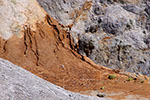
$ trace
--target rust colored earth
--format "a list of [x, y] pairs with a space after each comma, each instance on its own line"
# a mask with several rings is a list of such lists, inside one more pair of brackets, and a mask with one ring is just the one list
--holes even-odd
[[[2, 39], [0, 39], [0, 57], [8, 60], [15, 64], [20, 66], [29, 71], [40, 77], [66, 89], [75, 92], [86, 93], [83, 91], [93, 91], [97, 90], [101, 92], [110, 93], [118, 93], [123, 92], [124, 94], [120, 96], [116, 96], [111, 98], [121, 99], [119, 98], [125, 98], [125, 96], [130, 94], [133, 95], [139, 95], [143, 97], [149, 97], [150, 99], [150, 85], [145, 79], [144, 83], [141, 83], [140, 80], [126, 81], [128, 78], [127, 76], [119, 74], [118, 72], [102, 66], [97, 65], [92, 61], [88, 58], [77, 53], [74, 47], [70, 33], [66, 32], [58, 22], [49, 16], [45, 17], [45, 22], [39, 23], [37, 23], [37, 29], [36, 31], [32, 31], [29, 26], [24, 26], [24, 37], [22, 38], [13, 37], [6, 41]], [[116, 78], [112, 80], [108, 79], [109, 74], [115, 74]], [[100, 87], [105, 87], [105, 89], [101, 90]]]

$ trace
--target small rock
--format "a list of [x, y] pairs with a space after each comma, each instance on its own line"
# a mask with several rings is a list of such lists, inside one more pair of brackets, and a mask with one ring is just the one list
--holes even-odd
[[60, 67], [64, 69], [64, 65], [60, 65], [62, 66]]
[[98, 97], [102, 98], [106, 96], [105, 94], [97, 94], [97, 98]]

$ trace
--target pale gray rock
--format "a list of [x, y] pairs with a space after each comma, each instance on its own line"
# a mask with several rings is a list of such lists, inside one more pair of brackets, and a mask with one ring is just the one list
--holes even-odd
[[86, 0], [68, 0], [70, 1], [66, 0], [37, 0], [41, 5], [50, 15], [58, 20], [61, 24], [68, 25], [73, 23], [73, 19], [70, 17], [71, 11], [72, 13], [75, 9], [79, 9], [81, 6], [82, 8], [82, 6]]
[[93, 97], [95, 96], [90, 96], [82, 95], [78, 93], [73, 93], [51, 83], [45, 80], [40, 78], [18, 66], [13, 64], [8, 61], [4, 60], [0, 58], [0, 96], [0, 100], [110, 100], [112, 99]]
[[0, 0], [0, 23], [1, 21], [0, 28], [0, 37], [6, 40], [7, 40], [14, 35], [18, 37], [22, 37], [23, 36], [23, 32], [22, 32], [24, 25], [31, 25], [29, 26], [33, 29], [31, 30], [36, 30], [35, 25], [38, 21], [39, 22], [43, 21], [46, 15], [45, 11], [39, 6], [37, 1], [35, 0]]

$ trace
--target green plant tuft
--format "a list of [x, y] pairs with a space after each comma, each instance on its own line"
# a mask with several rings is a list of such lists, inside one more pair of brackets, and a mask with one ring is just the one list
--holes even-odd
[[134, 79], [132, 77], [128, 77], [127, 81], [132, 81]]
[[141, 80], [141, 83], [144, 83], [144, 80]]
[[104, 86], [99, 89], [103, 90], [105, 89], [105, 88]]
[[109, 75], [109, 77], [107, 78], [111, 79], [115, 79], [116, 77], [116, 75]]

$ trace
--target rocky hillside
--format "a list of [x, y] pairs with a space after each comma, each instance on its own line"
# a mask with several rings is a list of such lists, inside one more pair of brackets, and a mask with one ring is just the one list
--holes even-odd
[[[85, 20], [93, 17], [84, 17], [87, 16], [96, 16], [92, 15], [93, 7], [93, 2], [89, 1], [84, 2], [84, 0], [77, 0], [68, 2], [56, 0], [55, 2], [50, 0], [46, 2], [44, 0], [39, 2], [45, 5], [52, 5], [50, 6], [46, 6], [50, 9], [57, 10], [60, 18], [56, 17], [58, 15], [53, 15], [57, 12], [53, 10], [53, 14], [47, 14], [43, 8], [39, 6], [38, 2], [35, 0], [1, 0], [0, 3], [0, 19], [1, 23], [0, 32], [0, 57], [9, 61], [19, 66], [48, 81], [65, 89], [75, 92], [79, 92], [83, 94], [97, 96], [97, 97], [112, 98], [116, 100], [125, 99], [129, 100], [140, 99], [142, 100], [150, 98], [150, 90], [149, 77], [142, 75], [127, 73], [123, 71], [119, 70], [113, 70], [100, 65], [95, 64], [94, 62], [84, 55], [90, 56], [92, 54], [100, 51], [102, 53], [98, 53], [101, 57], [105, 57], [105, 52], [109, 53], [108, 50], [115, 50], [119, 47], [115, 47], [111, 49], [104, 46], [108, 46], [112, 47], [113, 42], [108, 44], [109, 41], [114, 41], [115, 38], [121, 39], [118, 35], [108, 34], [113, 36], [111, 40], [109, 36], [106, 37], [105, 36], [107, 32], [106, 32], [101, 33], [98, 27], [96, 33], [86, 32], [83, 36], [84, 27], [78, 26], [84, 24]], [[6, 72], [6, 79], [10, 70], [17, 74], [12, 74], [9, 80], [2, 86], [2, 90], [10, 85], [10, 88], [4, 90], [8, 92], [8, 98], [15, 95], [26, 97], [26, 95], [18, 95], [18, 91], [21, 94], [23, 91], [19, 90], [23, 88], [16, 86], [18, 90], [12, 93], [13, 89], [11, 87], [15, 87], [13, 81], [8, 85], [7, 85], [13, 78], [19, 78], [15, 80], [17, 81], [23, 79], [22, 83], [25, 81], [24, 76], [17, 73], [18, 69], [10, 69], [11, 64], [2, 60], [2, 63], [0, 63], [3, 67], [8, 67], [8, 72], [7, 74], [7, 68], [4, 72], [0, 71], [0, 75], [3, 77]], [[65, 3], [63, 7], [67, 6], [71, 9], [73, 4], [76, 10], [71, 15], [76, 17], [72, 24], [65, 25], [58, 19], [63, 18], [64, 23], [73, 22], [70, 20], [67, 21], [67, 17], [62, 16], [69, 16], [62, 13], [64, 12], [60, 10], [61, 6], [57, 5]], [[116, 1], [114, 4], [109, 3], [110, 7], [104, 1], [104, 4], [100, 2], [104, 7], [102, 8], [106, 8], [108, 7], [110, 11], [108, 11], [109, 20], [111, 20], [112, 14], [116, 15], [118, 14], [111, 13], [111, 6], [115, 7], [119, 7], [122, 3]], [[28, 78], [34, 76], [27, 72], [22, 72], [26, 75], [25, 73], [29, 74], [27, 77], [31, 83], [24, 84], [20, 86], [26, 86], [25, 91], [32, 86], [27, 86], [37, 79], [37, 77], [33, 77], [34, 79]], [[43, 82], [43, 86], [42, 90], [45, 89], [44, 85], [49, 84], [39, 80], [40, 84], [34, 85], [38, 88]], [[29, 100], [31, 96], [27, 93], [33, 94], [36, 99], [36, 95], [34, 94], [34, 87], [33, 87], [33, 92], [26, 92], [29, 96]], [[101, 41], [98, 34], [105, 34], [103, 39]], [[104, 19], [102, 19], [102, 23], [99, 25], [105, 26]], [[2, 91], [0, 95], [5, 96], [7, 93]], [[91, 98], [86, 96], [77, 95], [77, 98], [84, 97]], [[101, 44], [104, 47], [103, 50], [99, 49]], [[99, 24], [91, 20], [91, 23], [98, 25]], [[95, 44], [98, 38], [100, 45]], [[118, 55], [112, 52], [111, 56], [116, 56]], [[120, 53], [125, 48], [120, 47]], [[80, 34], [74, 32], [76, 31], [80, 31]], [[71, 93], [64, 90], [66, 94]], [[85, 25], [92, 25], [87, 22]], [[75, 2], [77, 2], [78, 6], [75, 6]], [[94, 28], [89, 28], [91, 32]], [[117, 59], [111, 58], [112, 61]], [[133, 16], [133, 14], [129, 14], [129, 16]], [[116, 17], [114, 17], [114, 20], [117, 20]], [[44, 90], [49, 92], [49, 89]], [[57, 93], [60, 93], [59, 88]], [[42, 95], [47, 96], [47, 93]], [[70, 100], [70, 97], [65, 97]], [[136, 51], [134, 52], [137, 57]], [[81, 6], [80, 3], [84, 3]], [[58, 7], [59, 9], [55, 8], [53, 7]], [[2, 9], [8, 9], [6, 11]], [[88, 14], [90, 10], [91, 14]], [[119, 35], [119, 32], [115, 33]], [[97, 54], [95, 57], [99, 57]], [[38, 89], [36, 93], [39, 93]], [[116, 4], [117, 6], [112, 6]], [[89, 37], [91, 39], [89, 42]], [[83, 41], [85, 39], [88, 41]], [[147, 52], [146, 56], [149, 54]], [[103, 15], [102, 18], [105, 18]], [[77, 9], [78, 7], [81, 9]], [[116, 8], [117, 12], [118, 8]], [[8, 64], [8, 66], [4, 65]], [[60, 96], [64, 96], [63, 94]]]
[[114, 69], [123, 69], [130, 72], [134, 72], [138, 74], [141, 73], [145, 75], [150, 75], [150, 49], [149, 51], [150, 45], [150, 0], [38, 0], [42, 7], [52, 16], [65, 26], [64, 30], [65, 29], [70, 32], [71, 32], [77, 50], [80, 54], [85, 55], [92, 59], [96, 63]]

